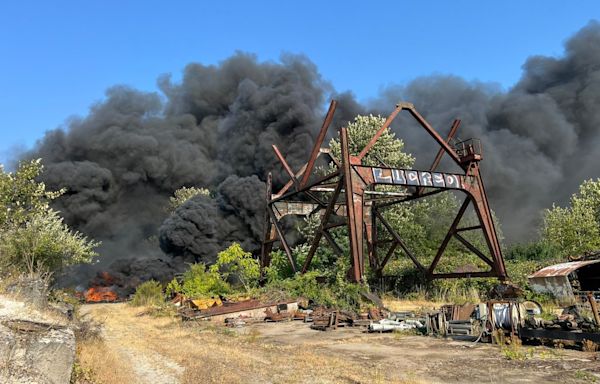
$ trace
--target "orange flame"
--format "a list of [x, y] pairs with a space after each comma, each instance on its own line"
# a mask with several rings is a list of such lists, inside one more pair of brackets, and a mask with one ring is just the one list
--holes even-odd
[[117, 294], [109, 287], [92, 287], [87, 290], [84, 295], [87, 302], [109, 302], [116, 301], [118, 298]]

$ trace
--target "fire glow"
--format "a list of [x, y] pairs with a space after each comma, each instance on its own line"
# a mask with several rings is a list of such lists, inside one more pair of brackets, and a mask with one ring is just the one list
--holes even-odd
[[84, 296], [86, 302], [112, 302], [117, 300], [118, 298], [117, 294], [113, 291], [111, 287], [91, 287], [85, 292]]
[[84, 295], [83, 295], [86, 302], [113, 302], [119, 300], [119, 295], [114, 291], [115, 285], [114, 278], [110, 274], [106, 272], [99, 272], [97, 276], [91, 284], [90, 283], [91, 287], [85, 291]]

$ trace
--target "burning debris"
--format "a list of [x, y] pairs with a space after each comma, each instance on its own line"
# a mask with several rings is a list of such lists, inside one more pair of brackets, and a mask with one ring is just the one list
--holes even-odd
[[80, 298], [87, 303], [112, 302], [120, 301], [126, 299], [128, 295], [124, 293], [129, 290], [125, 289], [124, 285], [113, 276], [107, 272], [103, 271], [97, 273], [96, 277], [90, 282], [88, 288], [80, 291]]
[[85, 291], [84, 296], [84, 300], [89, 303], [102, 302], [114, 302], [118, 300], [117, 294], [113, 291], [111, 287], [92, 287]]

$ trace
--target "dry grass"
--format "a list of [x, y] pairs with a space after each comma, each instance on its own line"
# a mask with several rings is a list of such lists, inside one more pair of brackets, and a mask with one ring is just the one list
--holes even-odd
[[386, 367], [376, 362], [359, 363], [321, 352], [315, 344], [276, 345], [263, 341], [260, 332], [250, 329], [242, 334], [209, 324], [182, 323], [176, 319], [163, 317], [137, 316], [141, 310], [121, 304], [108, 306], [98, 305], [88, 307], [94, 316], [104, 319], [107, 334], [113, 335], [105, 342], [82, 346], [80, 352], [80, 365], [83, 370], [90, 369], [99, 383], [137, 382], [126, 376], [132, 369], [127, 366], [136, 363], [119, 357], [118, 350], [126, 347], [137, 354], [155, 355], [166, 366], [158, 367], [183, 383], [270, 383], [275, 382], [300, 383], [417, 383], [413, 379], [403, 380], [386, 374]]
[[79, 344], [77, 352], [78, 360], [78, 365], [81, 373], [80, 382], [85, 382], [86, 379], [90, 379], [93, 383], [98, 384], [133, 383], [137, 382], [135, 376], [132, 372], [130, 362], [112, 348], [108, 347], [104, 341], [97, 339], [92, 339]]
[[390, 297], [384, 297], [382, 300], [385, 307], [392, 311], [409, 311], [430, 310], [436, 308], [438, 308], [446, 303], [441, 302], [433, 302], [425, 299], [421, 300], [403, 300]]
[[[491, 382], [500, 375], [508, 382], [515, 382], [527, 375], [532, 381], [560, 383], [572, 382], [573, 373], [564, 371], [562, 359], [568, 358], [573, 369], [588, 370], [596, 375], [600, 371], [581, 359], [580, 351], [562, 351], [559, 356], [552, 351], [552, 356], [542, 356], [542, 352], [525, 350], [515, 345], [515, 353], [501, 354], [496, 346], [482, 344], [475, 346], [426, 337], [365, 334], [354, 328], [322, 333], [310, 330], [304, 323], [259, 324], [238, 329], [231, 329], [205, 322], [182, 322], [172, 317], [151, 315], [151, 311], [120, 304], [85, 305], [82, 309], [105, 324], [105, 343], [84, 345], [80, 349], [80, 370], [89, 373], [95, 383], [280, 383], [386, 383], [473, 382], [489, 377]], [[386, 300], [386, 305], [395, 310], [417, 310], [439, 305], [439, 303], [399, 300]], [[546, 369], [536, 369], [541, 363]], [[524, 359], [520, 358], [522, 352], [527, 353]]]

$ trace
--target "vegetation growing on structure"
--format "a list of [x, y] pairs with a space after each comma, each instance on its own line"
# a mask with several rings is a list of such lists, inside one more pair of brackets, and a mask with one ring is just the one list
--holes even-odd
[[304, 274], [291, 274], [288, 266], [287, 259], [282, 251], [272, 252], [272, 264], [267, 270], [267, 284], [257, 294], [272, 299], [284, 299], [301, 297], [316, 305], [351, 310], [355, 310], [365, 305], [362, 293], [368, 291], [367, 285], [348, 282], [347, 275], [350, 265], [348, 258], [337, 258], [330, 267], [321, 265], [321, 269], [314, 269]]
[[[428, 265], [434, 258], [438, 248], [462, 202], [454, 193], [449, 191], [415, 201], [396, 204], [381, 211], [384, 217], [398, 233], [412, 252], [423, 265]], [[388, 277], [382, 289], [391, 289], [400, 294], [415, 292], [419, 287], [426, 287], [426, 291], [435, 292], [435, 296], [448, 296], [465, 299], [473, 296], [473, 292], [486, 292], [497, 283], [497, 279], [437, 280], [433, 282], [427, 282], [425, 277], [403, 251], [398, 247], [383, 272]], [[411, 155], [403, 152], [404, 144], [388, 127], [377, 141], [373, 148], [363, 159], [363, 163], [370, 165], [385, 165], [401, 168], [410, 168], [415, 161]], [[438, 272], [450, 272], [483, 270], [487, 269], [487, 265], [459, 242], [452, 240], [446, 250], [444, 263], [438, 266]], [[348, 125], [350, 153], [356, 155], [363, 149], [385, 121], [382, 116], [356, 116], [356, 119]], [[305, 227], [298, 230], [305, 237], [305, 243], [298, 245], [292, 250], [299, 265], [303, 263], [315, 230], [319, 223], [319, 216], [315, 215], [305, 220]], [[339, 258], [326, 243], [322, 242], [311, 264], [311, 269], [322, 270], [329, 268]], [[348, 254], [346, 228], [342, 226], [331, 231], [340, 246], [344, 254]], [[464, 237], [477, 247], [483, 250], [487, 248], [484, 238], [479, 232], [464, 232]], [[382, 244], [388, 244], [392, 238], [382, 224], [378, 223], [378, 241]], [[340, 154], [340, 144], [338, 138], [330, 141], [331, 154], [339, 158]], [[474, 225], [475, 213], [468, 210], [462, 221], [465, 226]], [[376, 186], [377, 190], [386, 191], [401, 191], [398, 187], [384, 186]], [[371, 270], [371, 281], [378, 281]], [[384, 253], [388, 250], [383, 246], [379, 253]], [[273, 257], [274, 262], [278, 262], [282, 258]], [[284, 269], [288, 275], [292, 272]], [[502, 239], [501, 230], [498, 237]]]

